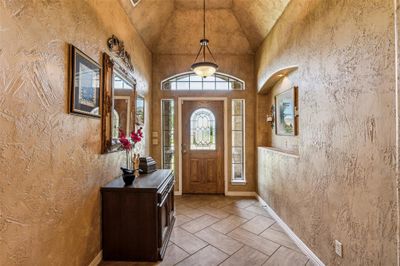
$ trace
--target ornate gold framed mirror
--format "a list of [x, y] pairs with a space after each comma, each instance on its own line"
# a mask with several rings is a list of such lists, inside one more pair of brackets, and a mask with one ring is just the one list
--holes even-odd
[[103, 82], [104, 86], [103, 90], [102, 121], [102, 153], [108, 153], [118, 151], [120, 147], [119, 139], [119, 130], [121, 130], [128, 136], [131, 131], [135, 129], [135, 120], [136, 82], [131, 71], [124, 67], [106, 53], [103, 53]]

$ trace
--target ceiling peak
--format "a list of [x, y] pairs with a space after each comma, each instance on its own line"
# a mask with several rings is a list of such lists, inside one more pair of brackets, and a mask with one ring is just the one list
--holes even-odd
[[[175, 8], [178, 9], [203, 9], [203, 1], [201, 0], [175, 0]], [[206, 9], [231, 9], [233, 6], [233, 0], [206, 0]]]
[[[174, 54], [192, 54], [197, 52], [198, 38], [202, 36], [202, 20], [203, 0], [119, 0], [127, 15], [147, 46], [153, 53]], [[213, 54], [253, 54], [261, 44], [283, 12], [290, 0], [206, 0], [207, 20], [206, 30], [213, 48]], [[137, 1], [137, 6], [133, 6], [131, 1]]]

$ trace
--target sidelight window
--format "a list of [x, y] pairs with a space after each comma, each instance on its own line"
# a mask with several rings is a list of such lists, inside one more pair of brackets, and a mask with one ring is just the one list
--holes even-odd
[[162, 169], [174, 169], [175, 160], [174, 137], [174, 99], [163, 99], [161, 103], [162, 113]]
[[232, 182], [236, 182], [240, 183], [245, 182], [244, 155], [245, 150], [244, 149], [245, 145], [244, 144], [245, 139], [244, 138], [244, 115], [245, 99], [233, 99], [232, 102]]
[[190, 150], [216, 150], [216, 126], [215, 117], [213, 113], [209, 110], [204, 108], [201, 108], [194, 111], [191, 116], [190, 121]]

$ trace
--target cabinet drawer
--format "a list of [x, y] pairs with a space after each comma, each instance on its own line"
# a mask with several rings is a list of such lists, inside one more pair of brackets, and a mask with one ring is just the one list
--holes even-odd
[[157, 193], [158, 201], [159, 206], [162, 205], [166, 198], [170, 192], [174, 185], [174, 180], [172, 174], [167, 181], [165, 183], [160, 189]]

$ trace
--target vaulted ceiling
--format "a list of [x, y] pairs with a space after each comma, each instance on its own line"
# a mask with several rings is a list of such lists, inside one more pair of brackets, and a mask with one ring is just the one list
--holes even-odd
[[[195, 54], [199, 47], [199, 41], [202, 37], [203, 23], [203, 0], [141, 0], [136, 6], [132, 5], [130, 0], [120, 0], [121, 4], [126, 12], [132, 23], [142, 37], [145, 43], [152, 52], [158, 54]], [[210, 47], [215, 54], [253, 54], [260, 45], [284, 10], [290, 0], [206, 0], [206, 36], [210, 41]]]

